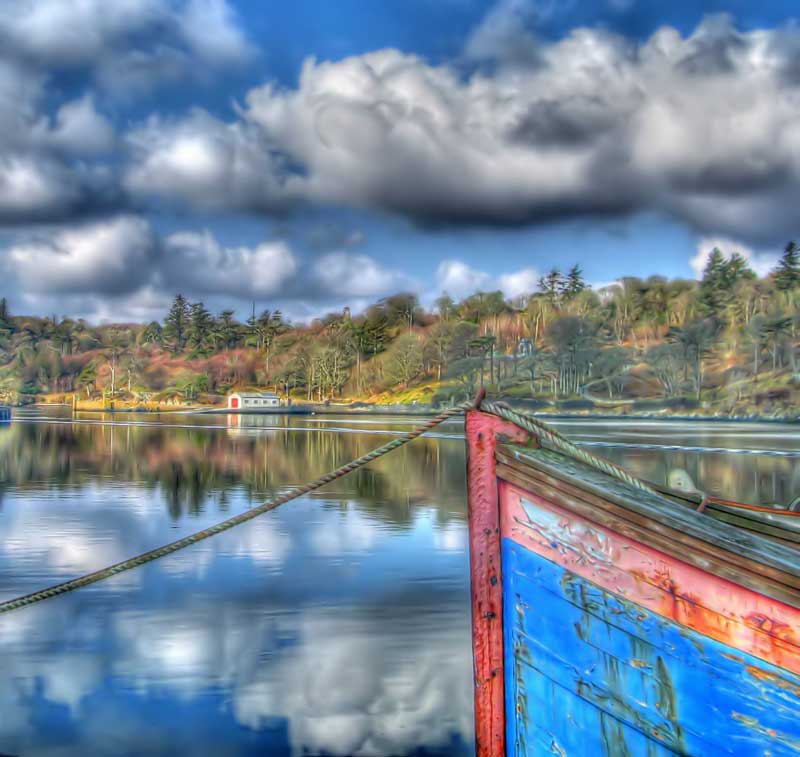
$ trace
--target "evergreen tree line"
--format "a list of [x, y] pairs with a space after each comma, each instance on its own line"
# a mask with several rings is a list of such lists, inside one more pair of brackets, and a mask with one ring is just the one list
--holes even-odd
[[311, 400], [370, 395], [433, 383], [436, 401], [453, 401], [473, 393], [480, 384], [517, 397], [616, 399], [634, 396], [701, 397], [705, 390], [715, 400], [720, 386], [729, 387], [739, 401], [771, 391], [764, 382], [791, 390], [798, 371], [798, 329], [800, 325], [800, 252], [790, 242], [770, 275], [759, 278], [742, 255], [713, 250], [699, 281], [626, 277], [601, 292], [588, 287], [579, 265], [562, 272], [555, 268], [540, 278], [536, 292], [509, 302], [500, 292], [478, 292], [458, 302], [445, 293], [426, 311], [413, 294], [401, 293], [377, 302], [360, 314], [334, 313], [302, 327], [290, 324], [278, 309], [253, 307], [249, 317], [240, 322], [232, 309], [213, 315], [204, 304], [176, 295], [163, 321], [142, 325], [91, 326], [83, 320], [14, 316], [0, 299], [0, 396], [21, 402], [43, 392], [81, 392], [81, 396], [173, 396], [189, 401], [246, 386], [267, 386]]

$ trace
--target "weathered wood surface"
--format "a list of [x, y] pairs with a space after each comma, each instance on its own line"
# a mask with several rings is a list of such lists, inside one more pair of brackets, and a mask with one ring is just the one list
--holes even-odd
[[633, 513], [626, 509], [579, 489], [573, 489], [563, 483], [536, 472], [526, 475], [499, 463], [497, 470], [500, 478], [519, 486], [524, 490], [537, 492], [550, 501], [609, 529], [663, 551], [711, 574], [724, 578], [793, 606], [800, 604], [800, 591], [774, 579], [768, 570], [759, 565], [708, 542], [702, 542], [681, 532], [669, 528], [658, 522]]
[[[792, 605], [800, 607], [800, 553], [795, 546], [782, 544], [758, 534], [751, 533], [687, 509], [665, 497], [636, 492], [599, 474], [599, 480], [586, 480], [583, 476], [594, 472], [553, 452], [542, 450], [528, 451], [508, 445], [498, 448], [498, 474], [569, 509], [574, 509], [593, 519], [649, 542], [705, 570], [737, 582]], [[556, 468], [563, 461], [563, 469]]]
[[735, 502], [715, 497], [705, 497], [701, 494], [680, 492], [650, 482], [653, 488], [671, 500], [695, 510], [702, 506], [704, 514], [747, 530], [754, 531], [791, 544], [800, 543], [800, 511], [791, 511], [773, 506], [761, 506]]
[[674, 755], [797, 755], [800, 751], [800, 678], [698, 633], [607, 591], [506, 537], [503, 541], [507, 667], [508, 755]]
[[702, 540], [713, 541], [723, 547], [800, 579], [800, 565], [796, 550], [781, 545], [777, 545], [729, 525], [702, 518], [702, 514], [674, 507], [668, 498], [634, 489], [579, 462], [551, 450], [526, 448], [504, 445], [501, 451], [524, 466], [531, 466], [568, 483], [572, 483], [641, 514]]
[[738, 650], [800, 675], [800, 610], [702, 570], [692, 565], [553, 504], [539, 496], [502, 481], [500, 487], [501, 509], [501, 533], [525, 548], [566, 569], [569, 573], [590, 581], [643, 608]]
[[[469, 476], [476, 673], [476, 722], [479, 756], [546, 754], [575, 755], [800, 755], [800, 553], [796, 546], [716, 520], [664, 496], [639, 491], [562, 455], [505, 440], [493, 447], [499, 421], [475, 411], [467, 419], [469, 455], [482, 461]], [[505, 746], [498, 736], [497, 694], [505, 694]], [[480, 528], [480, 518], [500, 509], [499, 546], [493, 519]], [[502, 609], [502, 640], [497, 642], [496, 608]], [[504, 661], [496, 665], [497, 648], [504, 652]], [[515, 428], [506, 426], [501, 433], [511, 435]], [[495, 459], [485, 462], [490, 449]], [[499, 579], [501, 592], [492, 591]]]
[[466, 419], [468, 500], [469, 508], [471, 589], [475, 700], [476, 757], [498, 757], [505, 754], [504, 663], [502, 617], [502, 574], [500, 548], [500, 522], [498, 488], [495, 457], [498, 433], [510, 440], [524, 443], [529, 435], [517, 427], [490, 415], [473, 412], [468, 414]]

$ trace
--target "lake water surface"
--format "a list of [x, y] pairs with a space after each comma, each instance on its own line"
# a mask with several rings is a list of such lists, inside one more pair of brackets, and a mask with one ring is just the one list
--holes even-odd
[[[472, 755], [472, 696], [463, 426], [453, 422], [313, 494], [186, 550], [91, 587], [0, 617], [0, 754], [23, 755], [349, 755]], [[417, 424], [419, 419], [339, 416], [78, 415], [75, 420], [55, 409], [20, 411], [9, 426], [0, 426], [0, 599], [6, 599], [114, 563], [217, 522], [351, 460]], [[701, 489], [744, 501], [785, 503], [800, 492], [798, 427], [770, 424], [569, 420], [556, 422], [562, 432], [647, 479], [663, 483], [671, 466], [686, 469]]]

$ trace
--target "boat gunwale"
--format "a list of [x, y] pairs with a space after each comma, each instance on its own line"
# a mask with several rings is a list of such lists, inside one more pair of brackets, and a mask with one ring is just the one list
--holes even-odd
[[[498, 477], [533, 491], [545, 486], [548, 496], [555, 494], [566, 500], [580, 500], [574, 505], [591, 519], [609, 521], [611, 526], [634, 530], [639, 540], [658, 542], [659, 549], [717, 575], [740, 583], [793, 606], [800, 607], [800, 567], [796, 548], [694, 511], [666, 497], [637, 490], [615, 481], [613, 489], [608, 488], [608, 477], [551, 450], [522, 448], [504, 443], [497, 448]], [[565, 467], [566, 462], [580, 474], [572, 475]], [[526, 474], [536, 480], [525, 480]], [[627, 488], [631, 494], [620, 493]], [[509, 480], [518, 476], [523, 479]]]
[[[504, 452], [507, 459], [520, 465], [533, 467], [580, 488], [584, 488], [606, 499], [702, 540], [723, 543], [732, 551], [745, 549], [754, 560], [763, 562], [800, 579], [800, 564], [795, 550], [775, 544], [770, 540], [742, 529], [711, 519], [703, 518], [703, 514], [686, 507], [675, 508], [675, 501], [664, 495], [639, 490], [598, 471], [557, 451], [545, 448], [533, 448], [507, 443], [498, 445], [498, 459]], [[613, 488], [601, 488], [601, 482], [607, 485], [609, 481], [613, 482]], [[709, 533], [709, 526], [717, 528], [717, 533]]]

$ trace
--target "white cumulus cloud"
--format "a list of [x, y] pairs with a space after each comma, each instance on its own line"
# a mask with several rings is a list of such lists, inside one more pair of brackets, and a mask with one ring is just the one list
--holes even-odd
[[401, 271], [386, 269], [379, 262], [367, 255], [340, 251], [324, 255], [316, 261], [312, 275], [324, 292], [333, 295], [373, 298], [406, 289], [414, 283]]
[[502, 291], [506, 297], [512, 298], [531, 293], [536, 290], [540, 275], [534, 268], [527, 268], [512, 272], [495, 274], [471, 267], [462, 260], [444, 260], [437, 268], [436, 277], [437, 292], [446, 292], [457, 299], [466, 297], [478, 291]]
[[27, 291], [72, 294], [83, 292], [102, 292], [112, 295], [134, 290], [148, 278], [151, 264], [156, 253], [156, 240], [148, 223], [142, 219], [130, 216], [123, 216], [113, 219], [76, 227], [63, 228], [16, 244], [7, 253], [16, 274]]
[[241, 246], [227, 247], [220, 244], [208, 231], [202, 233], [192, 232], [181, 232], [170, 235], [166, 240], [162, 269], [166, 284], [174, 289], [183, 288], [196, 294], [224, 294], [243, 297], [261, 297], [278, 293], [297, 271], [298, 263], [289, 246], [284, 241], [267, 241], [253, 247]]

